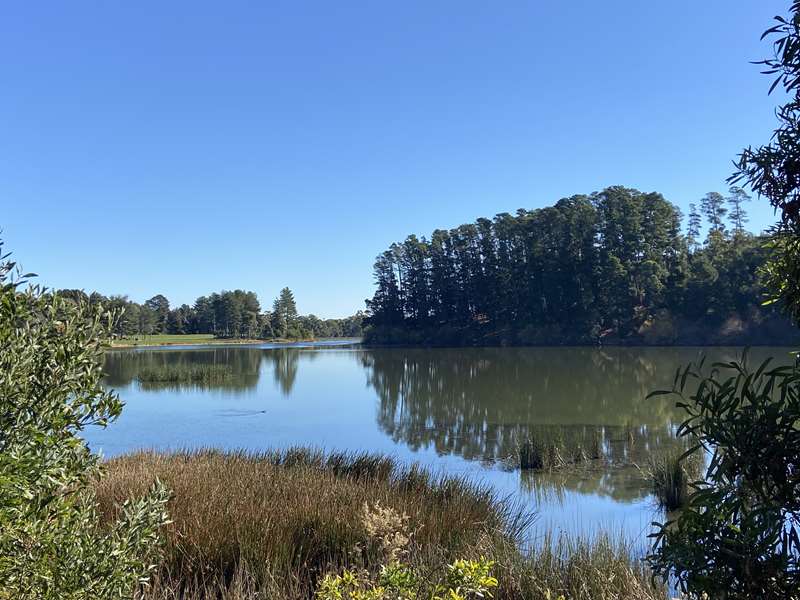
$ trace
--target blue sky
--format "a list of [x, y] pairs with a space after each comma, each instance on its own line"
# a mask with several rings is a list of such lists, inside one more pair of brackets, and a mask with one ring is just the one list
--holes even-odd
[[[725, 191], [732, 158], [746, 145], [766, 142], [773, 127], [776, 97], [767, 97], [768, 79], [747, 62], [765, 57], [770, 47], [757, 39], [775, 14], [785, 14], [790, 0], [500, 2], [407, 0], [403, 2], [4, 2], [0, 12], [0, 217], [6, 248], [47, 285], [127, 294], [138, 302], [162, 292], [176, 305], [218, 289], [252, 288], [267, 305], [285, 284], [294, 290], [300, 310], [327, 317], [352, 314], [372, 292], [372, 262], [392, 241], [515, 209], [548, 205], [563, 197], [618, 184], [661, 193], [683, 209], [710, 190]], [[769, 225], [775, 216], [763, 200], [749, 205], [753, 230]]]

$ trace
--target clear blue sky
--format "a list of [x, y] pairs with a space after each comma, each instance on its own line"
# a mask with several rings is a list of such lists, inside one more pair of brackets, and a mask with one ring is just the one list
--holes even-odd
[[[301, 311], [337, 317], [355, 312], [372, 292], [372, 259], [393, 241], [514, 209], [547, 206], [562, 197], [618, 184], [661, 193], [683, 209], [709, 190], [725, 191], [732, 159], [744, 145], [766, 142], [774, 124], [775, 98], [766, 96], [769, 81], [747, 62], [764, 57], [770, 47], [758, 39], [773, 15], [786, 13], [790, 0], [563, 1], [478, 1], [326, 2], [5, 2], [0, 10], [0, 223], [7, 248], [46, 285], [127, 294], [137, 302], [162, 292], [176, 305], [218, 289], [252, 288], [267, 305], [285, 284], [293, 288]], [[773, 222], [773, 213], [763, 200], [750, 205], [751, 226], [758, 230]]]

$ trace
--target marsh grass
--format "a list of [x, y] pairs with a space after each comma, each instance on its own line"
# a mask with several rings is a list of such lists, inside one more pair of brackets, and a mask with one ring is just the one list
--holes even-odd
[[233, 371], [229, 365], [221, 364], [178, 364], [172, 365], [166, 364], [162, 365], [142, 368], [137, 375], [139, 382], [143, 384], [191, 384], [204, 385], [229, 382], [233, 376]]
[[602, 432], [596, 428], [560, 427], [538, 427], [530, 430], [527, 435], [518, 446], [519, 467], [524, 470], [552, 470], [593, 461], [602, 461], [605, 457], [605, 452]]
[[543, 549], [528, 556], [520, 551], [520, 543], [531, 522], [531, 515], [506, 501], [499, 500], [491, 489], [460, 478], [437, 476], [416, 466], [403, 467], [390, 458], [373, 454], [330, 454], [299, 448], [258, 454], [200, 451], [171, 454], [139, 453], [118, 458], [106, 464], [106, 476], [94, 485], [103, 516], [109, 518], [118, 513], [120, 500], [141, 492], [158, 476], [173, 493], [168, 509], [172, 523], [167, 526], [163, 560], [150, 587], [143, 590], [140, 597], [148, 600], [211, 599], [243, 600], [247, 599], [310, 600], [318, 580], [326, 573], [350, 569], [378, 570], [383, 558], [379, 542], [372, 538], [360, 517], [365, 503], [375, 503], [409, 515], [409, 527], [414, 533], [408, 557], [422, 572], [436, 572], [456, 558], [476, 559], [482, 556], [496, 560], [500, 585], [493, 593], [498, 600], [546, 598], [545, 592], [577, 600], [609, 600], [613, 598], [663, 598], [663, 594], [637, 593], [647, 589], [647, 576], [630, 557], [627, 548], [609, 541], [544, 543]]
[[683, 449], [673, 449], [668, 451], [655, 454], [649, 457], [645, 473], [646, 477], [650, 480], [654, 494], [661, 506], [670, 511], [686, 506], [689, 500], [691, 491], [691, 483], [700, 477], [702, 469], [702, 456], [696, 453], [682, 458]]

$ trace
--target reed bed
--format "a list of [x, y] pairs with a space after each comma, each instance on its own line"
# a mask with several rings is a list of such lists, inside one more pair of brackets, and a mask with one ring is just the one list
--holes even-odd
[[529, 555], [520, 552], [520, 542], [531, 521], [531, 515], [497, 498], [491, 489], [460, 478], [437, 476], [415, 466], [405, 467], [382, 455], [326, 453], [305, 449], [256, 454], [204, 451], [163, 454], [144, 452], [117, 458], [106, 464], [106, 475], [94, 485], [102, 515], [108, 518], [117, 514], [121, 500], [144, 492], [157, 475], [174, 492], [168, 508], [172, 523], [166, 527], [164, 554], [152, 584], [139, 595], [144, 600], [213, 599], [242, 600], [246, 599], [311, 600], [317, 582], [324, 573], [344, 568], [377, 570], [382, 562], [381, 551], [359, 518], [364, 504], [378, 503], [410, 516], [411, 543], [409, 561], [431, 571], [456, 558], [495, 558], [500, 586], [494, 594], [498, 600], [534, 599], [563, 596], [572, 600], [610, 600], [614, 598], [663, 598], [654, 587], [650, 596], [638, 592], [647, 589], [647, 577], [622, 546], [606, 542], [564, 542]]
[[527, 436], [518, 446], [519, 465], [522, 470], [551, 470], [573, 465], [595, 461], [599, 461], [605, 458], [605, 452], [602, 433], [594, 428], [589, 429], [570, 427], [543, 427], [530, 430]]
[[177, 364], [141, 368], [137, 375], [139, 382], [145, 384], [179, 384], [183, 383], [203, 385], [228, 382], [232, 379], [233, 373], [230, 366], [221, 364], [217, 365], [205, 364]]
[[649, 457], [645, 473], [652, 484], [654, 494], [661, 506], [670, 511], [685, 507], [688, 503], [691, 493], [691, 483], [700, 477], [702, 469], [702, 457], [697, 453], [683, 457], [684, 452], [680, 449], [674, 449], [669, 451], [655, 454]]

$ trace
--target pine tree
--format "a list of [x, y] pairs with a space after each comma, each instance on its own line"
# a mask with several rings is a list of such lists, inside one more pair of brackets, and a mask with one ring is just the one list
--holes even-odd
[[724, 234], [725, 230], [724, 217], [728, 210], [724, 207], [725, 199], [719, 192], [709, 192], [701, 199], [701, 209], [710, 225], [709, 236], [719, 233]]
[[740, 187], [734, 186], [729, 189], [729, 196], [725, 199], [730, 207], [729, 213], [729, 217], [733, 225], [734, 233], [740, 234], [744, 232], [744, 224], [749, 221], [747, 214], [743, 207], [744, 203], [750, 201], [750, 196]]
[[279, 337], [289, 337], [295, 334], [298, 314], [293, 294], [289, 288], [285, 287], [281, 291], [278, 297], [273, 304], [272, 323], [275, 334]]
[[688, 216], [687, 239], [687, 245], [692, 252], [696, 251], [700, 245], [699, 241], [701, 221], [701, 216], [697, 209], [696, 204], [692, 203], [689, 206], [690, 211]]

